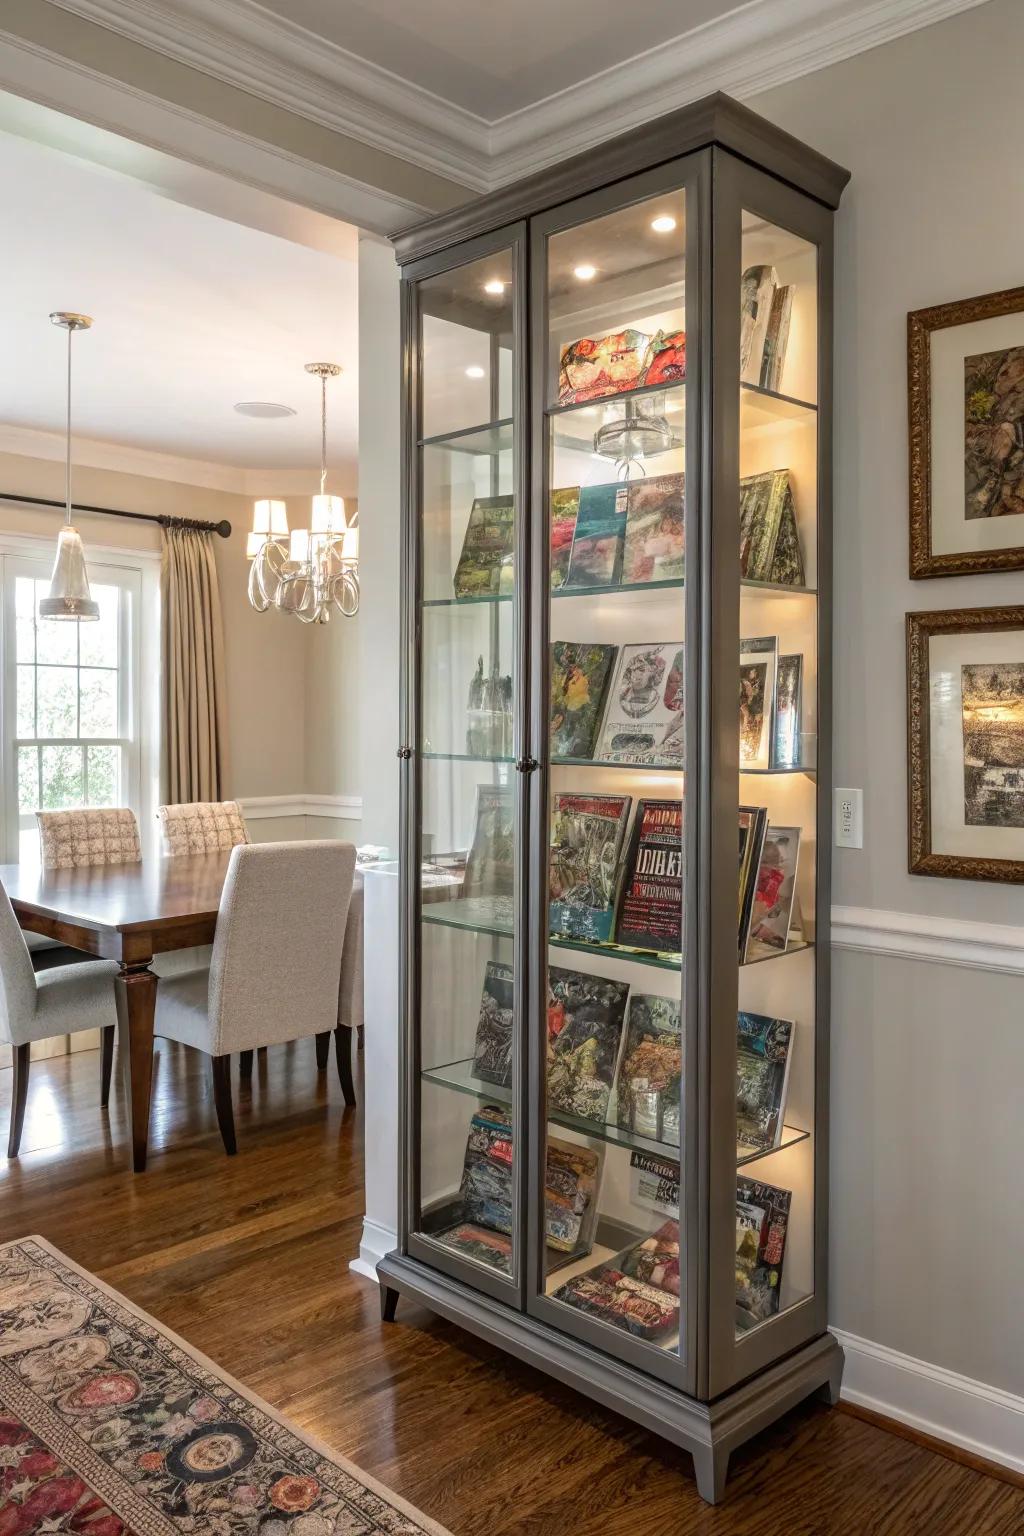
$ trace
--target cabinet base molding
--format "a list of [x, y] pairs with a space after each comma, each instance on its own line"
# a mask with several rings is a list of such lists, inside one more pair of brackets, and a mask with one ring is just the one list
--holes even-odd
[[481, 1294], [476, 1294], [412, 1258], [391, 1252], [378, 1263], [382, 1318], [392, 1319], [399, 1296], [414, 1299], [429, 1310], [582, 1393], [586, 1397], [665, 1438], [693, 1456], [698, 1493], [711, 1504], [723, 1497], [731, 1453], [811, 1394], [820, 1393], [832, 1404], [838, 1399], [845, 1356], [835, 1338], [828, 1332], [712, 1403], [698, 1401], [531, 1318]]

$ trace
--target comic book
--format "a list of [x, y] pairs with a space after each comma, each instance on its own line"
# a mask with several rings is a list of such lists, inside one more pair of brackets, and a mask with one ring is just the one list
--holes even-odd
[[627, 947], [677, 954], [682, 951], [683, 809], [681, 800], [642, 800], [638, 804], [626, 866], [615, 932], [616, 943]]
[[620, 795], [563, 794], [554, 795], [549, 873], [549, 924], [551, 934], [604, 943], [611, 941], [619, 874], [619, 860], [632, 797]]
[[684, 698], [684, 655], [681, 641], [623, 645], [619, 654], [594, 755], [597, 760], [649, 767], [683, 767], [685, 747]]
[[605, 1121], [620, 1054], [629, 984], [551, 965], [548, 972], [547, 1025], [547, 1083], [549, 1107], [581, 1120]]
[[591, 758], [601, 721], [609, 678], [617, 650], [614, 645], [558, 641], [551, 645], [550, 714], [550, 753], [553, 758]]
[[474, 499], [461, 553], [454, 577], [454, 591], [457, 598], [497, 594], [512, 591], [514, 527], [513, 499], [510, 495]]
[[679, 1146], [679, 1114], [682, 1062], [681, 1015], [679, 999], [633, 993], [630, 999], [621, 1063], [616, 1082], [616, 1121], [620, 1127], [645, 1137]]
[[736, 1320], [738, 1328], [747, 1329], [773, 1315], [778, 1311], [792, 1192], [739, 1175], [737, 1183], [736, 1226]]
[[684, 477], [682, 472], [639, 479], [628, 484], [621, 585], [636, 585], [658, 581], [683, 579], [685, 572], [684, 545]]
[[510, 1087], [512, 1078], [513, 1020], [514, 984], [512, 966], [495, 961], [487, 961], [476, 1033], [473, 1074], [478, 1079]]
[[741, 1011], [738, 1016], [737, 1045], [737, 1157], [742, 1158], [756, 1151], [766, 1151], [778, 1146], [781, 1137], [791, 1061], [791, 1050], [794, 1026], [792, 1021]]
[[621, 577], [629, 489], [625, 484], [610, 483], [582, 486], [571, 552], [566, 587], [587, 587], [617, 585]]

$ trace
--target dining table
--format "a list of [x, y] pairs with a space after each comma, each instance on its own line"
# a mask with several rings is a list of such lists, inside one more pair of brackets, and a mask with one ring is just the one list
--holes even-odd
[[[142, 1173], [147, 1163], [153, 1067], [154, 1027], [159, 978], [152, 965], [156, 955], [213, 943], [222, 890], [232, 850], [173, 856], [144, 856], [139, 862], [54, 869], [28, 863], [0, 865], [0, 878], [22, 930], [48, 937], [87, 954], [117, 961], [119, 969], [114, 981], [119, 1050], [124, 1074], [133, 1170]], [[352, 903], [362, 904], [362, 879], [357, 877]], [[346, 1101], [354, 1103], [354, 1094], [342, 1075]], [[356, 925], [351, 912], [345, 942]]]

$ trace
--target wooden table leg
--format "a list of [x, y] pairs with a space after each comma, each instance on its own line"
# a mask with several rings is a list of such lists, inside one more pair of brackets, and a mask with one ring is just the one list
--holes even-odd
[[134, 1172], [145, 1171], [148, 1146], [153, 1059], [154, 1024], [158, 977], [146, 964], [123, 964], [114, 985], [118, 1022], [118, 1041], [124, 1068]]

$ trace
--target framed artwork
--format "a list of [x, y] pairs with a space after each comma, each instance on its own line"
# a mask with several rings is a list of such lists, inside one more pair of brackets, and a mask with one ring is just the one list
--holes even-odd
[[1024, 607], [992, 607], [907, 614], [909, 862], [910, 873], [970, 879], [1024, 882]]
[[908, 367], [910, 447], [910, 576], [915, 579], [1024, 569], [1024, 287], [915, 311], [908, 314]]

